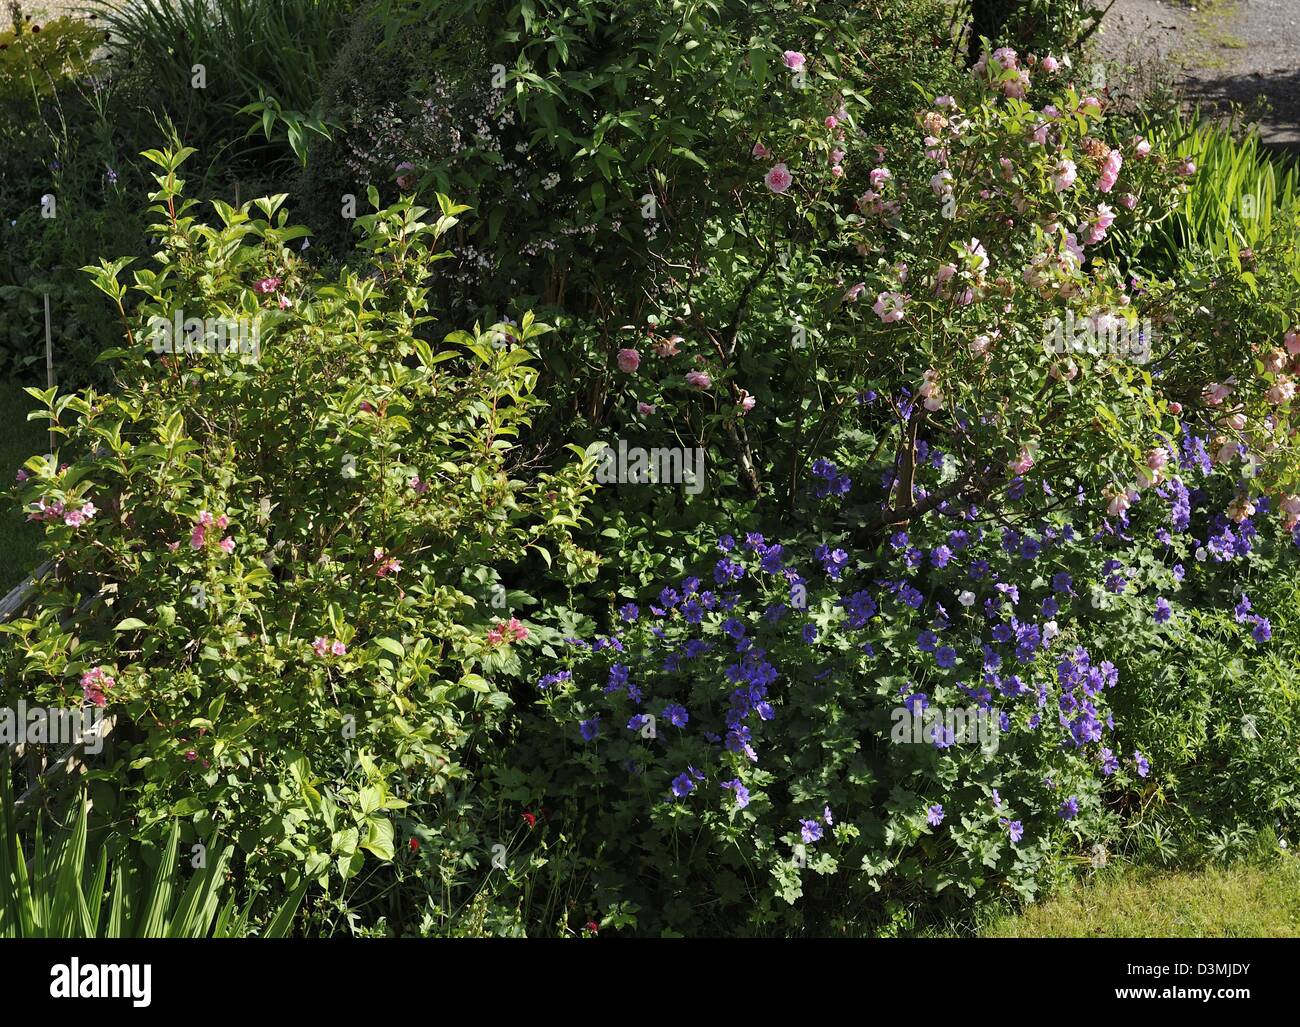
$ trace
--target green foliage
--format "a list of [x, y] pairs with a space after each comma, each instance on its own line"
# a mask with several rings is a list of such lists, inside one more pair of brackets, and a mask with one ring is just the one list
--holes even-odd
[[1252, 250], [1280, 242], [1285, 244], [1291, 269], [1300, 267], [1294, 244], [1297, 234], [1297, 169], [1292, 161], [1275, 159], [1262, 148], [1258, 134], [1252, 130], [1243, 131], [1231, 124], [1205, 119], [1199, 110], [1185, 116], [1176, 112], [1165, 122], [1142, 124], [1153, 144], [1175, 156], [1191, 160], [1197, 169], [1173, 214], [1152, 237], [1147, 258], [1171, 269], [1191, 255], [1206, 253], [1239, 270], [1253, 270]]
[[345, 29], [353, 6], [351, 0], [95, 0], [95, 8], [111, 34], [110, 46], [114, 67], [149, 84], [152, 105], [167, 112], [186, 138], [211, 151], [240, 137], [244, 130], [238, 112], [264, 94], [274, 96], [286, 109], [308, 112], [318, 107], [320, 79], [340, 33]]
[[144, 831], [179, 815], [197, 837], [221, 827], [260, 872], [326, 883], [354, 878], [367, 854], [390, 861], [394, 851], [393, 813], [416, 799], [436, 806], [443, 788], [468, 776], [477, 745], [510, 705], [503, 684], [521, 671], [516, 649], [548, 645], [504, 616], [536, 601], [517, 583], [584, 580], [595, 561], [571, 542], [592, 490], [589, 458], [570, 454], [554, 473], [530, 466], [517, 447], [540, 401], [530, 348], [547, 328], [532, 320], [450, 334], [439, 349], [420, 337], [431, 270], [464, 208], [441, 196], [435, 212], [406, 200], [358, 218], [367, 267], [318, 280], [297, 256], [307, 229], [289, 223], [282, 194], [234, 207], [216, 200], [212, 225], [202, 221], [177, 172], [191, 150], [145, 153], [159, 167], [150, 230], [161, 242], [153, 265], [120, 282], [128, 258], [85, 269], [123, 320], [113, 393], [32, 390], [59, 442], [55, 461], [33, 456], [20, 491], [25, 506], [68, 511], [59, 521], [44, 514], [46, 553], [61, 566], [22, 618], [3, 626], [6, 694], [62, 706], [82, 694], [111, 701], [129, 723], [118, 762], [91, 774], [97, 809], [117, 810]]
[[213, 838], [205, 845], [195, 846], [187, 882], [178, 862], [179, 823], [173, 822], [165, 846], [159, 852], [146, 845], [129, 846], [112, 857], [103, 845], [88, 864], [88, 805], [79, 794], [68, 826], [54, 825], [55, 839], [46, 839], [50, 827], [39, 817], [30, 858], [19, 834], [7, 769], [0, 777], [0, 938], [148, 938], [245, 937], [254, 932], [268, 938], [285, 936], [302, 899], [305, 886], [288, 896], [260, 930], [253, 926], [254, 895], [240, 910], [229, 883], [234, 848]]

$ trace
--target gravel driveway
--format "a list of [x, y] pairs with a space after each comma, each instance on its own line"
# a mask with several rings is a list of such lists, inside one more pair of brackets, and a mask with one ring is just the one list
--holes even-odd
[[1160, 0], [1116, 0], [1103, 29], [1102, 52], [1110, 56], [1140, 53], [1182, 85], [1189, 99], [1222, 108], [1233, 102], [1248, 107], [1262, 97], [1269, 109], [1260, 119], [1261, 136], [1267, 145], [1300, 154], [1300, 0], [1212, 0], [1208, 8], [1184, 3], [1165, 3]]

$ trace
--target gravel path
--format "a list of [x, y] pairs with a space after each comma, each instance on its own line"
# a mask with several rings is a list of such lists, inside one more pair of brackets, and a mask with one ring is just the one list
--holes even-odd
[[1261, 136], [1267, 145], [1300, 154], [1300, 0], [1212, 0], [1208, 7], [1151, 0], [1116, 0], [1103, 29], [1101, 49], [1108, 57], [1149, 62], [1149, 70], [1178, 82], [1190, 100], [1224, 109], [1233, 102], [1258, 112]]

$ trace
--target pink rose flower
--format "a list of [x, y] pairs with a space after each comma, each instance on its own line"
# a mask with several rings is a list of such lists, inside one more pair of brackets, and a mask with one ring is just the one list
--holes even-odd
[[795, 71], [802, 69], [805, 65], [806, 61], [805, 55], [797, 51], [787, 50], [783, 52], [783, 62], [788, 69]]
[[1204, 388], [1203, 393], [1203, 397], [1207, 405], [1215, 406], [1221, 405], [1224, 401], [1232, 392], [1232, 385], [1223, 383], [1211, 383]]
[[1265, 398], [1270, 404], [1279, 405], [1289, 402], [1295, 398], [1297, 389], [1295, 382], [1284, 376], [1280, 376], [1277, 380], [1265, 393]]
[[619, 350], [617, 356], [617, 364], [620, 370], [625, 373], [634, 373], [638, 368], [641, 360], [639, 352], [633, 348], [625, 348]]
[[1028, 472], [1034, 465], [1035, 461], [1033, 455], [1028, 447], [1022, 446], [1016, 459], [1012, 461], [1008, 464], [1008, 470], [1015, 475], [1022, 475]]
[[1122, 156], [1118, 149], [1112, 149], [1106, 158], [1097, 185], [1098, 190], [1104, 193], [1110, 192], [1117, 180], [1122, 164]]
[[710, 388], [712, 383], [708, 373], [700, 371], [690, 371], [685, 375], [685, 379], [689, 385], [698, 390], [706, 390]]
[[1054, 191], [1061, 192], [1071, 187], [1077, 179], [1077, 168], [1073, 161], [1067, 158], [1062, 158], [1056, 163], [1052, 177], [1052, 183]]
[[1284, 337], [1284, 344], [1287, 351], [1292, 357], [1300, 355], [1300, 333], [1293, 329], [1287, 331]]
[[639, 414], [646, 416], [654, 413], [655, 409], [655, 405], [644, 402], [637, 402], [637, 410]]
[[868, 174], [870, 184], [873, 189], [879, 189], [886, 182], [892, 179], [892, 172], [886, 167], [882, 166], [874, 169]]
[[752, 156], [757, 159], [761, 159], [770, 156], [770, 151], [765, 145], [760, 142], [756, 142], [752, 149]]
[[228, 536], [223, 538], [219, 544], [222, 551], [228, 555], [232, 554], [235, 548], [235, 541], [232, 537]]
[[873, 310], [883, 323], [890, 323], [900, 320], [904, 315], [903, 308], [907, 299], [896, 291], [885, 291], [878, 294], [877, 300], [873, 305]]
[[773, 192], [779, 194], [786, 192], [792, 183], [792, 177], [785, 163], [778, 163], [771, 168], [764, 179], [766, 186]]

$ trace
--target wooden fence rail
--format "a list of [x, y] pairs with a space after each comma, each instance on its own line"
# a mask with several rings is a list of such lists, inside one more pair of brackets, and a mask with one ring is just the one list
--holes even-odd
[[[0, 744], [0, 772], [9, 773], [14, 764], [26, 760], [29, 785], [15, 800], [14, 807], [20, 821], [24, 821], [50, 797], [58, 793], [85, 768], [87, 744], [92, 744], [101, 751], [108, 742], [117, 719], [109, 714], [99, 722], [97, 729], [87, 735], [80, 733], [60, 751], [52, 754], [48, 745], [19, 742]], [[35, 594], [38, 582], [54, 569], [53, 563], [48, 561], [37, 568], [28, 579], [0, 599], [0, 623], [10, 620], [22, 611]]]

